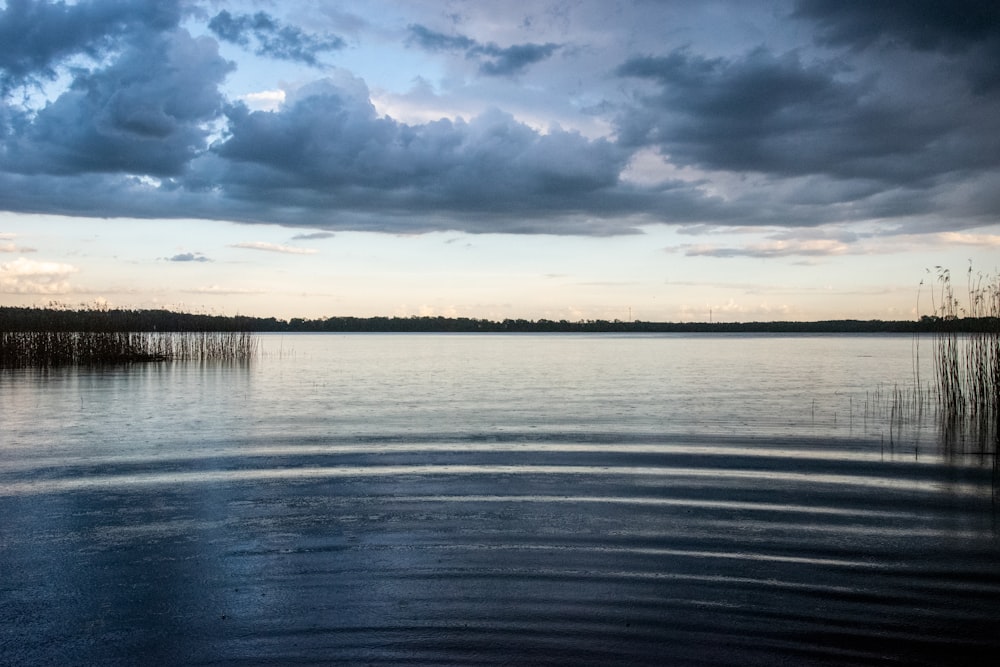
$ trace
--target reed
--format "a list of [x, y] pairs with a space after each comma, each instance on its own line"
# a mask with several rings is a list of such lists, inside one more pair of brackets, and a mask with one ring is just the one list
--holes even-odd
[[893, 446], [907, 442], [917, 445], [921, 439], [928, 416], [936, 410], [937, 389], [933, 386], [916, 384], [912, 387], [895, 385], [890, 388], [881, 385], [866, 393], [862, 409], [863, 423], [866, 433], [870, 427], [882, 434], [887, 435], [883, 429], [887, 426], [888, 444]]
[[0, 331], [0, 367], [39, 367], [168, 361], [249, 361], [257, 356], [259, 345], [257, 337], [250, 332], [145, 332], [123, 331]]
[[[968, 272], [967, 302], [964, 306], [956, 295], [950, 272], [938, 267], [936, 296], [932, 289], [932, 304], [937, 322], [941, 325], [935, 334], [934, 361], [938, 408], [943, 440], [949, 446], [968, 444], [995, 457], [1000, 447], [1000, 275], [973, 274], [971, 265]], [[960, 333], [957, 326], [951, 326], [961, 318], [975, 320], [979, 325], [967, 333]]]
[[[914, 340], [913, 352], [914, 382], [912, 387], [877, 388], [865, 396], [863, 416], [866, 432], [871, 424], [881, 431], [887, 424], [889, 446], [911, 440], [917, 447], [926, 425], [937, 431], [934, 438], [948, 455], [975, 455], [992, 462], [996, 487], [1000, 490], [1000, 275], [974, 274], [970, 266], [965, 301], [958, 295], [949, 270], [937, 266], [936, 280], [929, 291], [933, 315], [921, 316], [921, 330], [930, 332], [933, 378], [930, 382], [921, 378], [921, 343], [919, 331]], [[920, 289], [916, 302], [920, 310]]]

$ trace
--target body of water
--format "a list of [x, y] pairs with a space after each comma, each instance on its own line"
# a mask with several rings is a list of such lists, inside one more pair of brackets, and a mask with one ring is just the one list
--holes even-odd
[[250, 364], [156, 363], [114, 367], [0, 371], [0, 664], [798, 664], [993, 664], [1000, 659], [1000, 549], [991, 456], [972, 448], [941, 447], [932, 407], [893, 412], [894, 389], [932, 380], [930, 360], [908, 336], [545, 335], [263, 335], [261, 358]]

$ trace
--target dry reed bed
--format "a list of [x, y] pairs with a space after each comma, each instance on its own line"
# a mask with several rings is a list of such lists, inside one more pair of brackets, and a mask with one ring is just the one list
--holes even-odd
[[42, 367], [77, 364], [83, 365], [98, 364], [167, 361], [247, 361], [256, 357], [259, 346], [257, 336], [247, 332], [73, 332], [51, 331], [0, 331], [0, 367]]

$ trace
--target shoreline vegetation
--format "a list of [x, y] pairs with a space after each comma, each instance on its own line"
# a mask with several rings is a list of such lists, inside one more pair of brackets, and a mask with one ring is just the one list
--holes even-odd
[[995, 487], [1000, 483], [1000, 463], [997, 456], [1000, 451], [1000, 326], [995, 325], [1000, 317], [1000, 276], [974, 276], [969, 268], [967, 299], [965, 305], [956, 295], [949, 270], [938, 268], [937, 289], [931, 292], [932, 304], [937, 317], [943, 321], [959, 321], [964, 316], [979, 320], [994, 321], [994, 326], [959, 336], [959, 331], [947, 330], [938, 332], [934, 338], [935, 386], [939, 419], [944, 445], [950, 446], [963, 441], [976, 443], [984, 454], [992, 450]]
[[[915, 331], [914, 358], [914, 378], [911, 386], [894, 386], [891, 391], [879, 391], [865, 401], [865, 415], [879, 415], [888, 423], [889, 441], [902, 440], [908, 426], [924, 424], [924, 414], [931, 414], [938, 430], [938, 441], [947, 453], [978, 455], [983, 462], [990, 461], [993, 469], [994, 502], [1000, 502], [1000, 276], [974, 275], [970, 266], [965, 303], [958, 297], [949, 270], [937, 267], [936, 285], [929, 290], [933, 316], [922, 317], [919, 323], [929, 328]], [[922, 379], [919, 373], [920, 335], [930, 333], [929, 340], [933, 365], [933, 379]]]
[[256, 336], [249, 332], [204, 331], [200, 332], [96, 331], [8, 331], [0, 329], [0, 368], [23, 368], [77, 365], [95, 365], [174, 361], [215, 361], [238, 362], [250, 361], [256, 357], [259, 346]]
[[236, 315], [230, 316], [189, 313], [158, 309], [114, 309], [83, 307], [78, 309], [0, 306], [0, 333], [27, 332], [79, 332], [112, 333], [173, 332], [195, 333], [214, 332], [237, 333], [308, 332], [375, 333], [467, 332], [500, 333], [504, 332], [659, 333], [939, 333], [1000, 333], [1000, 316], [988, 312], [959, 317], [954, 308], [914, 320], [852, 320], [721, 322], [655, 322], [651, 321], [514, 319], [494, 320], [444, 316], [370, 317], [337, 316], [315, 319], [293, 318], [286, 320]]

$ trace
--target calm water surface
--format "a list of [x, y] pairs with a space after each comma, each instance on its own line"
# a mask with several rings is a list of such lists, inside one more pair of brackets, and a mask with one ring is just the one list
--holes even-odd
[[178, 363], [105, 368], [0, 371], [0, 664], [873, 664], [995, 664], [1000, 646], [1000, 547], [990, 458], [941, 448], [932, 411], [909, 411], [904, 425], [889, 426], [891, 388], [930, 380], [929, 352], [915, 357], [912, 337], [883, 336], [363, 335], [264, 335], [262, 357], [249, 365]]

